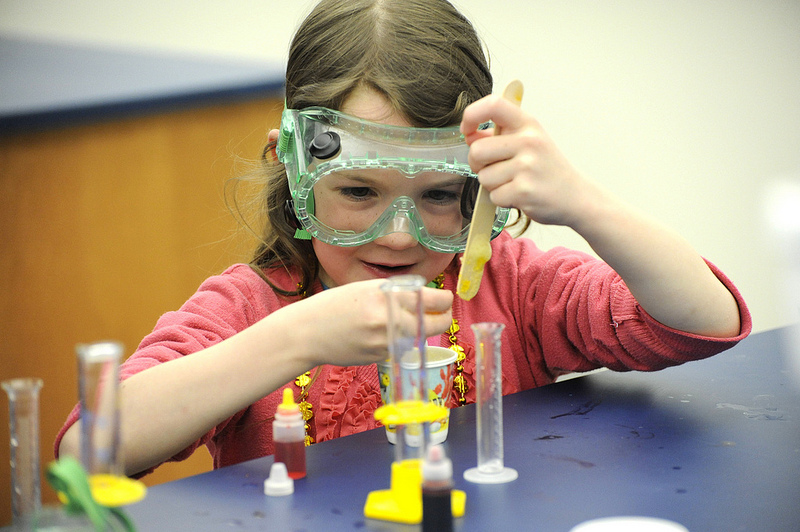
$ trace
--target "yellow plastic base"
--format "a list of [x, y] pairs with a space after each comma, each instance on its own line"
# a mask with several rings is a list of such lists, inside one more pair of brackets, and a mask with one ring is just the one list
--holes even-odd
[[147, 489], [143, 482], [125, 477], [106, 474], [94, 474], [88, 479], [92, 495], [96, 502], [104, 506], [112, 508], [134, 503], [140, 501], [145, 497]]
[[408, 425], [418, 423], [434, 422], [442, 419], [446, 417], [448, 413], [447, 408], [430, 402], [423, 403], [422, 401], [402, 401], [404, 402], [390, 403], [380, 407], [374, 412], [375, 419], [386, 425]]
[[[371, 492], [368, 496], [364, 509], [365, 517], [375, 519], [407, 524], [419, 524], [422, 520], [422, 499], [421, 484], [422, 480], [419, 460], [415, 459], [392, 463], [390, 489]], [[451, 496], [452, 513], [454, 517], [461, 517], [465, 514], [466, 493], [459, 490], [453, 490]]]

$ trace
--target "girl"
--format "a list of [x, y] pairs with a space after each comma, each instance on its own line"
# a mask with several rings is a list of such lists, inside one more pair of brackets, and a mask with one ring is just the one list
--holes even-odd
[[[573, 168], [531, 115], [492, 94], [492, 80], [481, 44], [471, 24], [445, 0], [323, 0], [302, 23], [291, 45], [286, 77], [286, 107], [279, 130], [270, 131], [264, 161], [266, 215], [261, 242], [250, 265], [238, 264], [207, 280], [180, 310], [165, 314], [121, 369], [126, 468], [130, 475], [144, 475], [164, 461], [186, 459], [199, 445], [208, 445], [216, 468], [273, 453], [271, 422], [283, 388], [291, 386], [305, 413], [308, 444], [377, 427], [373, 414], [381, 399], [375, 363], [387, 357], [386, 306], [380, 287], [386, 277], [399, 274], [419, 274], [433, 283], [424, 293], [424, 326], [430, 342], [459, 351], [458, 376], [466, 385], [453, 391], [452, 405], [474, 402], [474, 357], [470, 324], [483, 321], [504, 322], [503, 349], [504, 394], [550, 383], [561, 373], [607, 367], [616, 370], [654, 370], [710, 356], [734, 345], [749, 333], [752, 320], [734, 284], [679, 237], [623, 203]], [[478, 179], [498, 206], [492, 260], [487, 264], [479, 293], [467, 303], [453, 295]], [[523, 230], [526, 220], [569, 226], [586, 239], [602, 260], [561, 247], [543, 253], [527, 238], [514, 239], [502, 228], [510, 209], [516, 210]], [[55, 441], [56, 452], [77, 454], [77, 407]], [[481, 125], [491, 121], [503, 131], [495, 137]]]

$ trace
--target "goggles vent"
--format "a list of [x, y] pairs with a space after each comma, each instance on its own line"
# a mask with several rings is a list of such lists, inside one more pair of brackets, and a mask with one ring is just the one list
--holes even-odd
[[327, 160], [335, 157], [341, 150], [341, 137], [335, 132], [331, 131], [327, 131], [315, 136], [309, 147], [309, 152], [311, 156], [319, 160]]
[[387, 225], [381, 233], [381, 235], [385, 235], [395, 233], [407, 233], [416, 236], [413, 230], [414, 224], [411, 214], [415, 208], [414, 202], [409, 198], [399, 198], [392, 206], [395, 210], [395, 215], [391, 218], [391, 223]]
[[281, 127], [277, 145], [277, 150], [279, 154], [288, 154], [292, 148], [293, 142], [294, 131], [293, 124], [288, 124], [284, 126], [282, 121], [282, 127]]

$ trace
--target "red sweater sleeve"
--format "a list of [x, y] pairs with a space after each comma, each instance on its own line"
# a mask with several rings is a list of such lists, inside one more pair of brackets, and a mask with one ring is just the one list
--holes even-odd
[[530, 284], [523, 291], [528, 299], [520, 304], [531, 312], [527, 333], [538, 340], [547, 367], [555, 374], [565, 371], [584, 371], [598, 367], [606, 367], [618, 371], [636, 370], [651, 371], [714, 355], [733, 346], [750, 333], [752, 326], [751, 316], [740, 293], [729, 279], [714, 265], [707, 262], [710, 269], [734, 296], [740, 311], [741, 329], [737, 336], [729, 338], [714, 338], [679, 331], [665, 326], [654, 319], [640, 306], [616, 272], [603, 262], [583, 253], [556, 247], [533, 260], [521, 278], [530, 280]]
[[[234, 265], [221, 275], [208, 278], [193, 296], [177, 311], [166, 313], [159, 319], [152, 333], [143, 339], [138, 348], [120, 367], [120, 379], [124, 380], [151, 367], [194, 353], [220, 342], [253, 324], [267, 314], [267, 305], [279, 306], [283, 304], [257, 275], [247, 265]], [[188, 458], [199, 446], [207, 444], [218, 433], [237, 420], [237, 416], [233, 416], [207, 433], [200, 439], [170, 459], [174, 462]], [[58, 433], [54, 443], [56, 459], [58, 457], [60, 444], [65, 432], [79, 419], [79, 407], [77, 404]], [[136, 475], [141, 476], [150, 473], [152, 469]], [[272, 296], [273, 301], [268, 300], [267, 295]]]
[[471, 340], [468, 325], [482, 321], [494, 321], [506, 324], [503, 335], [504, 377], [509, 380], [509, 390], [520, 390], [551, 383], [560, 373], [589, 371], [603, 366], [618, 371], [652, 371], [713, 355], [733, 346], [751, 332], [751, 316], [740, 293], [729, 279], [710, 262], [709, 268], [734, 296], [740, 311], [741, 329], [737, 336], [730, 338], [705, 337], [674, 330], [659, 323], [645, 312], [634, 298], [621, 278], [607, 264], [588, 254], [564, 248], [542, 251], [528, 238], [513, 239], [505, 233], [492, 242], [492, 260], [487, 263], [481, 289], [472, 301], [455, 300], [454, 317], [458, 318], [466, 341]]

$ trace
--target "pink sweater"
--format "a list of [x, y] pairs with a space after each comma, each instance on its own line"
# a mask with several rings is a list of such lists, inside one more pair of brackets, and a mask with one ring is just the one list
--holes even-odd
[[[456, 338], [467, 354], [464, 373], [470, 388], [466, 400], [474, 403], [474, 339], [470, 325], [479, 322], [498, 322], [507, 325], [502, 336], [503, 392], [507, 394], [551, 383], [562, 373], [605, 367], [618, 371], [651, 371], [710, 356], [729, 348], [748, 335], [752, 325], [750, 314], [738, 290], [714, 265], [708, 265], [734, 296], [739, 306], [742, 326], [738, 337], [724, 339], [708, 338], [676, 331], [658, 323], [639, 306], [619, 276], [610, 267], [588, 255], [560, 247], [543, 253], [529, 238], [513, 239], [505, 233], [492, 242], [493, 259], [487, 264], [480, 292], [470, 301], [454, 299], [453, 316], [461, 327]], [[161, 363], [194, 353], [238, 333], [293, 300], [278, 296], [248, 265], [238, 264], [205, 281], [198, 290], [178, 311], [166, 313], [121, 368], [122, 379]], [[322, 366], [308, 393], [314, 412], [309, 433], [319, 442], [377, 427], [373, 414], [381, 402], [376, 366]], [[274, 453], [271, 422], [282, 395], [280, 389], [225, 420], [170, 460], [185, 460], [199, 445], [206, 445], [214, 459], [215, 468]], [[266, 272], [277, 285], [291, 288], [297, 282], [282, 270]], [[458, 272], [455, 260], [446, 272], [444, 288], [454, 292]], [[55, 441], [56, 456], [63, 433], [79, 418], [77, 406], [71, 413]], [[439, 345], [450, 346], [446, 333]], [[322, 291], [319, 281], [310, 292]]]

